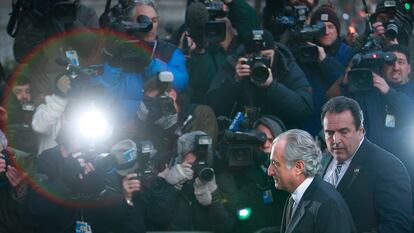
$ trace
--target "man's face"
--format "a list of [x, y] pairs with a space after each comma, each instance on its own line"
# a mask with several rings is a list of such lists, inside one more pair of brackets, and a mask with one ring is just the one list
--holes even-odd
[[289, 168], [287, 163], [284, 157], [284, 148], [286, 144], [285, 140], [282, 139], [275, 144], [272, 149], [272, 152], [270, 156], [270, 160], [271, 162], [268, 168], [268, 175], [273, 177], [275, 183], [275, 187], [278, 189], [284, 190], [289, 192], [293, 192], [296, 188], [295, 183], [295, 173], [296, 167]]
[[338, 33], [334, 24], [330, 22], [324, 22], [326, 29], [325, 33], [319, 39], [319, 43], [324, 46], [330, 46], [334, 43], [338, 36]]
[[30, 87], [29, 84], [26, 84], [22, 85], [17, 85], [13, 87], [13, 92], [16, 96], [20, 103], [26, 103], [31, 101]]
[[266, 136], [266, 141], [259, 147], [260, 149], [261, 150], [267, 153], [271, 153], [272, 147], [272, 143], [274, 139], [273, 135], [272, 134], [270, 129], [266, 126], [262, 124], [259, 124], [256, 128], [256, 130], [265, 134]]
[[398, 52], [394, 52], [397, 58], [396, 62], [392, 65], [384, 64], [384, 77], [388, 82], [399, 85], [405, 84], [409, 79], [409, 74], [411, 70], [411, 67], [407, 60], [405, 54]]
[[196, 155], [192, 152], [187, 153], [184, 157], [183, 163], [184, 162], [185, 162], [192, 165], [197, 159]]
[[329, 151], [334, 157], [338, 162], [343, 162], [349, 159], [356, 151], [361, 141], [364, 136], [364, 129], [361, 127], [358, 129], [355, 128], [355, 124], [354, 119], [350, 110], [345, 111], [340, 113], [335, 113], [327, 112], [323, 120], [323, 125], [327, 146]]
[[158, 25], [158, 17], [156, 12], [154, 8], [150, 6], [144, 5], [140, 5], [135, 8], [135, 12], [133, 18], [135, 19], [140, 15], [144, 15], [150, 18], [151, 21], [153, 25], [153, 27], [151, 30], [151, 31], [144, 33], [139, 33], [140, 37], [145, 41], [150, 42], [152, 42], [156, 40]]

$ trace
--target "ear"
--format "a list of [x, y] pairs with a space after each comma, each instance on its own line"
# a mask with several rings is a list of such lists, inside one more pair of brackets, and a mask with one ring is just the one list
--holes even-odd
[[175, 103], [177, 99], [177, 94], [176, 90], [172, 89], [168, 92], [168, 95], [172, 98]]
[[297, 172], [297, 174], [302, 174], [304, 173], [304, 169], [305, 165], [303, 160], [299, 160], [295, 162], [295, 166], [294, 166]]

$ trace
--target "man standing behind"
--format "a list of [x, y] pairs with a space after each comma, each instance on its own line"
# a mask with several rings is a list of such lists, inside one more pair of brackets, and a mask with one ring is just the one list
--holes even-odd
[[273, 143], [271, 158], [271, 163], [268, 168], [268, 175], [273, 177], [275, 181], [275, 187], [290, 192], [291, 196], [285, 206], [284, 214], [281, 225], [281, 233], [287, 232], [291, 233], [298, 232], [319, 232], [317, 233], [330, 232], [342, 233], [349, 232], [356, 232], [352, 217], [345, 202], [339, 193], [330, 185], [317, 176], [320, 172], [322, 168], [321, 161], [321, 152], [309, 133], [301, 130], [290, 130], [276, 137]]
[[340, 96], [330, 100], [324, 105], [321, 117], [328, 149], [333, 157], [323, 175], [324, 180], [333, 184], [342, 195], [348, 205], [353, 217], [358, 232], [399, 233], [410, 232], [412, 225], [411, 190], [409, 177], [406, 169], [399, 159], [371, 142], [364, 137], [363, 116], [362, 110], [356, 101]]

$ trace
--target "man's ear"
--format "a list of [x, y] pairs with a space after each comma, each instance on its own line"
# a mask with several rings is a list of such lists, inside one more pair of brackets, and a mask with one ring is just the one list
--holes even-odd
[[305, 167], [304, 161], [300, 160], [299, 160], [295, 162], [294, 168], [296, 168], [298, 174], [303, 174], [305, 169], [304, 167]]

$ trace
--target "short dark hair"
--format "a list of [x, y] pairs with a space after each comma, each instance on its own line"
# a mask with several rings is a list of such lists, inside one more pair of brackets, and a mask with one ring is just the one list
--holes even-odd
[[322, 125], [326, 113], [341, 113], [347, 110], [351, 111], [354, 120], [354, 124], [356, 129], [363, 127], [363, 113], [358, 103], [354, 100], [350, 98], [343, 96], [339, 96], [331, 99], [326, 102], [323, 106], [321, 114], [321, 119]]
[[406, 57], [408, 64], [410, 64], [410, 51], [408, 47], [404, 45], [398, 44], [393, 44], [388, 46], [383, 49], [384, 52], [398, 52], [404, 54]]

